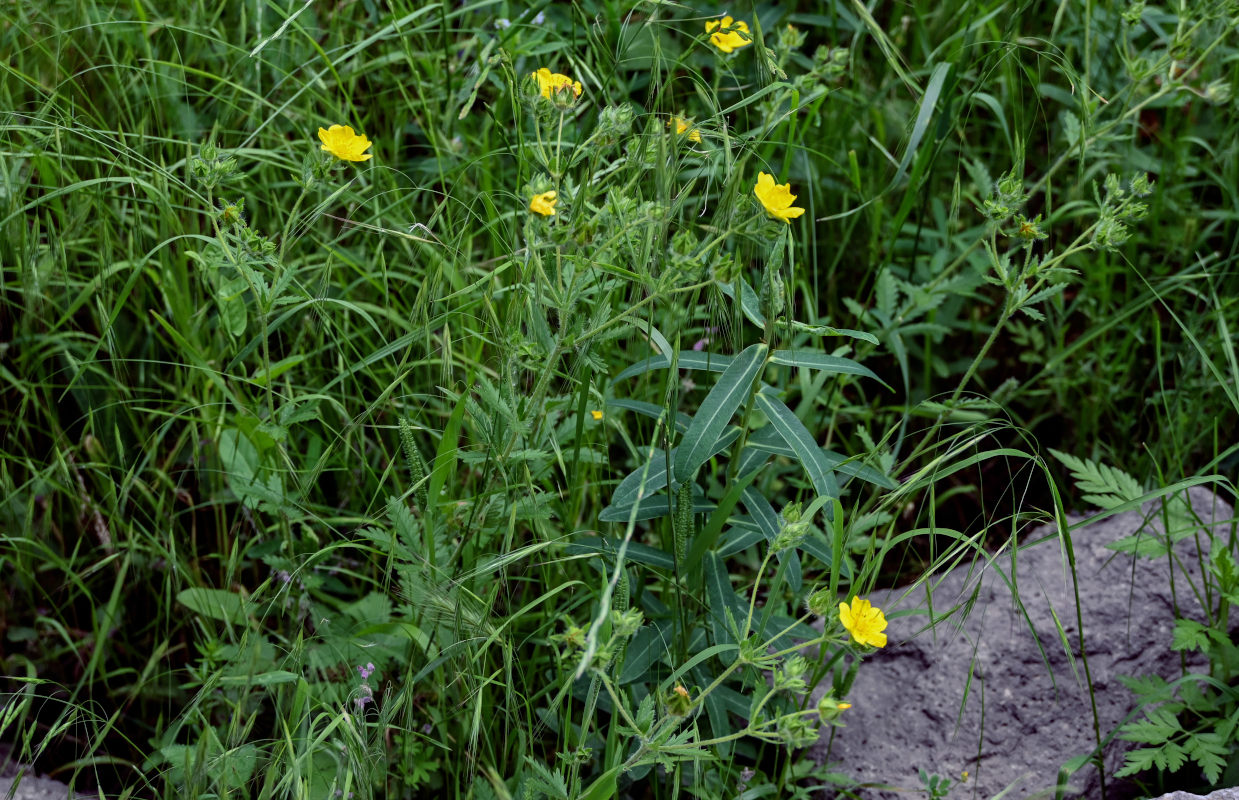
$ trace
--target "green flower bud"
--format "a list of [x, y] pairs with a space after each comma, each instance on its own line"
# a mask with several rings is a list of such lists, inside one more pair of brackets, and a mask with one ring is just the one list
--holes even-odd
[[807, 601], [808, 610], [812, 613], [818, 616], [825, 616], [835, 610], [837, 606], [836, 598], [830, 592], [828, 587], [824, 587], [811, 594]]
[[664, 705], [667, 713], [672, 716], [681, 717], [687, 716], [692, 709], [693, 703], [690, 693], [683, 685], [677, 684], [673, 689], [666, 694], [664, 698]]
[[820, 718], [823, 724], [842, 724], [837, 722], [843, 711], [852, 707], [851, 704], [837, 700], [832, 694], [827, 694], [819, 701], [817, 709]]

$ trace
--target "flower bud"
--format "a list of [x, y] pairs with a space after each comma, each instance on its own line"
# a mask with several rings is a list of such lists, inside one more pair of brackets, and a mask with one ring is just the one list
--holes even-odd
[[848, 703], [839, 701], [831, 694], [827, 694], [819, 701], [817, 709], [820, 718], [823, 724], [835, 724], [841, 715], [843, 711], [853, 707]]
[[691, 710], [693, 705], [690, 693], [683, 685], [678, 684], [664, 697], [664, 703], [666, 711], [669, 715], [680, 717], [687, 716]]

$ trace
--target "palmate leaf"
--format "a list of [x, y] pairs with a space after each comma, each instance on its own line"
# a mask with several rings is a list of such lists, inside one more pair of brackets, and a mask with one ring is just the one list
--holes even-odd
[[1082, 499], [1103, 509], [1109, 510], [1142, 497], [1144, 493], [1138, 481], [1127, 473], [1119, 469], [1086, 459], [1078, 458], [1050, 448], [1051, 453], [1070, 470], [1077, 487], [1080, 491], [1086, 493]]
[[1180, 619], [1175, 622], [1171, 647], [1172, 651], [1197, 650], [1207, 654], [1210, 648], [1212, 636], [1210, 630], [1196, 621], [1188, 619]]

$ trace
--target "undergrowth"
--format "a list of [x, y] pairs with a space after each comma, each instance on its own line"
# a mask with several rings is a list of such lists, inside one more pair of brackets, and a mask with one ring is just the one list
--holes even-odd
[[[175, 5], [52, 0], [0, 9], [0, 405], [0, 642], [5, 678], [0, 734], [22, 761], [121, 796], [574, 798], [814, 796], [857, 792], [853, 779], [805, 749], [846, 733], [850, 686], [868, 654], [911, 633], [913, 621], [866, 607], [871, 589], [917, 581], [979, 553], [1015, 553], [1031, 525], [1051, 521], [1070, 555], [1069, 506], [1124, 511], [1203, 483], [1232, 495], [1238, 454], [1236, 259], [1239, 242], [1236, 3], [915, 3], [805, 2], [722, 8], [647, 2], [185, 2]], [[1210, 784], [1237, 769], [1229, 604], [1238, 591], [1231, 534], [1213, 530], [1206, 621], [1179, 624], [1171, 646], [1210, 654], [1209, 685], [1137, 683], [1150, 716], [1118, 734], [1151, 744], [1122, 773], [1195, 766]], [[1130, 555], [1166, 557], [1168, 547], [1132, 545]], [[951, 784], [924, 773], [933, 797]]]

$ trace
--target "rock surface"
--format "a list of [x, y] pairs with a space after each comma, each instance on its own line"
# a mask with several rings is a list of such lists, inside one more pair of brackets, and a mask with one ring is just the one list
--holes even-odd
[[[865, 658], [850, 694], [845, 726], [810, 750], [814, 759], [868, 784], [858, 795], [869, 800], [925, 796], [918, 770], [952, 779], [952, 798], [992, 798], [1006, 790], [1003, 800], [1054, 796], [1061, 768], [1073, 758], [1090, 753], [1095, 745], [1093, 716], [1079, 652], [1074, 592], [1065, 555], [1051, 525], [1026, 536], [1017, 554], [1008, 547], [986, 563], [962, 565], [932, 582], [932, 606], [937, 624], [931, 627], [926, 616], [900, 616], [901, 611], [927, 608], [925, 586], [873, 593], [869, 600], [887, 613], [889, 646]], [[1073, 531], [1085, 640], [1103, 738], [1115, 729], [1135, 706], [1135, 696], [1115, 678], [1120, 675], [1158, 675], [1171, 680], [1180, 674], [1179, 654], [1169, 650], [1175, 617], [1167, 560], [1134, 559], [1104, 546], [1144, 529], [1147, 535], [1161, 531], [1160, 515], [1151, 503], [1143, 511], [1121, 514]], [[1203, 531], [1178, 541], [1174, 551], [1180, 560], [1175, 575], [1180, 611], [1189, 618], [1204, 619], [1186, 579], [1201, 585], [1196, 539], [1207, 551], [1206, 525], [1226, 536], [1233, 509], [1208, 492], [1193, 490], [1190, 501], [1198, 521], [1184, 515], [1178, 523]], [[1098, 775], [1091, 763], [1067, 778], [1064, 796], [1099, 796]], [[1104, 748], [1107, 777], [1120, 768], [1128, 743], [1116, 739]], [[1057, 617], [1076, 657], [1069, 660], [1054, 621]], [[1188, 660], [1190, 670], [1204, 672], [1208, 666], [1199, 653]], [[971, 610], [962, 620], [959, 608], [971, 602]]]
[[11, 761], [11, 747], [0, 743], [0, 800], [98, 800], [99, 795], [93, 794], [71, 793], [67, 785], [50, 777], [30, 774], [30, 767]]
[[1178, 791], [1162, 795], [1154, 800], [1239, 800], [1239, 788], [1223, 788], [1203, 796], [1183, 791]]
[[21, 778], [20, 783], [14, 778], [0, 778], [0, 798], [11, 798], [15, 800], [69, 800], [70, 796], [69, 786], [55, 780], [27, 775]]

